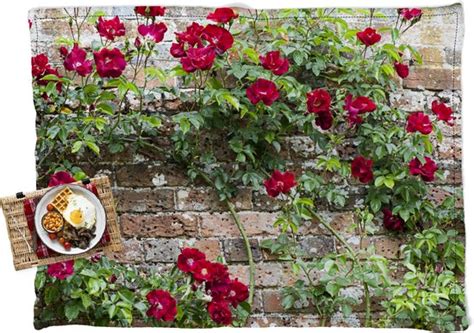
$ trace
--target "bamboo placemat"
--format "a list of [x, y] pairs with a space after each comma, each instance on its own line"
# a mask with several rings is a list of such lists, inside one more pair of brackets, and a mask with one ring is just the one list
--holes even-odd
[[[110, 241], [104, 245], [99, 244], [89, 251], [78, 255], [58, 255], [40, 259], [37, 255], [33, 247], [33, 241], [24, 212], [24, 208], [23, 201], [27, 198], [31, 199], [42, 197], [50, 188], [40, 190], [28, 193], [23, 193], [24, 197], [14, 196], [6, 197], [0, 199], [1, 204], [7, 225], [7, 229], [10, 240], [15, 269], [18, 270], [29, 268], [41, 265], [46, 265], [72, 259], [89, 257], [93, 254], [103, 252], [113, 252], [122, 251], [123, 249], [111, 187], [108, 177], [104, 176], [95, 178], [89, 180], [96, 186], [99, 198], [106, 212], [107, 223], [107, 227], [110, 237]], [[81, 184], [81, 182], [77, 182], [74, 184]]]

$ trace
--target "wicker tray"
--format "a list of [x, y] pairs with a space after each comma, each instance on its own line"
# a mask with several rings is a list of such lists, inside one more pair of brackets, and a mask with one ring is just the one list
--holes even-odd
[[23, 202], [25, 198], [37, 198], [42, 196], [50, 189], [45, 189], [23, 194], [24, 196], [19, 195], [2, 198], [0, 198], [0, 202], [4, 213], [13, 256], [14, 267], [17, 270], [25, 269], [41, 265], [45, 265], [75, 258], [85, 258], [99, 252], [106, 253], [122, 251], [123, 249], [110, 183], [108, 177], [107, 176], [89, 179], [96, 186], [100, 201], [104, 207], [107, 218], [107, 227], [110, 237], [110, 241], [105, 245], [98, 245], [89, 251], [78, 255], [60, 255], [39, 259], [33, 248], [33, 242], [24, 212]]

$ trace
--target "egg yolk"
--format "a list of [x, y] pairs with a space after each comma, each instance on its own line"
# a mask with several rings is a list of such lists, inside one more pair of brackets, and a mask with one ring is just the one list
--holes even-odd
[[73, 224], [77, 225], [82, 223], [83, 219], [82, 213], [78, 208], [77, 210], [73, 210], [70, 214], [70, 219]]

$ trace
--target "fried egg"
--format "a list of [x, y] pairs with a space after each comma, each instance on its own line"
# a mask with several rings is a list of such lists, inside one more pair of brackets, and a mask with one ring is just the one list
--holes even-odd
[[83, 228], [90, 229], [95, 225], [96, 221], [96, 210], [93, 204], [87, 199], [83, 196], [75, 194], [71, 194], [68, 199], [68, 204], [66, 208], [63, 212], [63, 216], [67, 223], [68, 223], [73, 227], [77, 229]]

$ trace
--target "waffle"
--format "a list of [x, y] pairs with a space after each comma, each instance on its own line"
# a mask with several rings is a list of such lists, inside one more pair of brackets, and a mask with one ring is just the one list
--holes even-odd
[[69, 200], [68, 201], [69, 196], [73, 193], [69, 187], [65, 187], [62, 191], [57, 194], [51, 203], [55, 209], [62, 213], [66, 208], [68, 206]]

